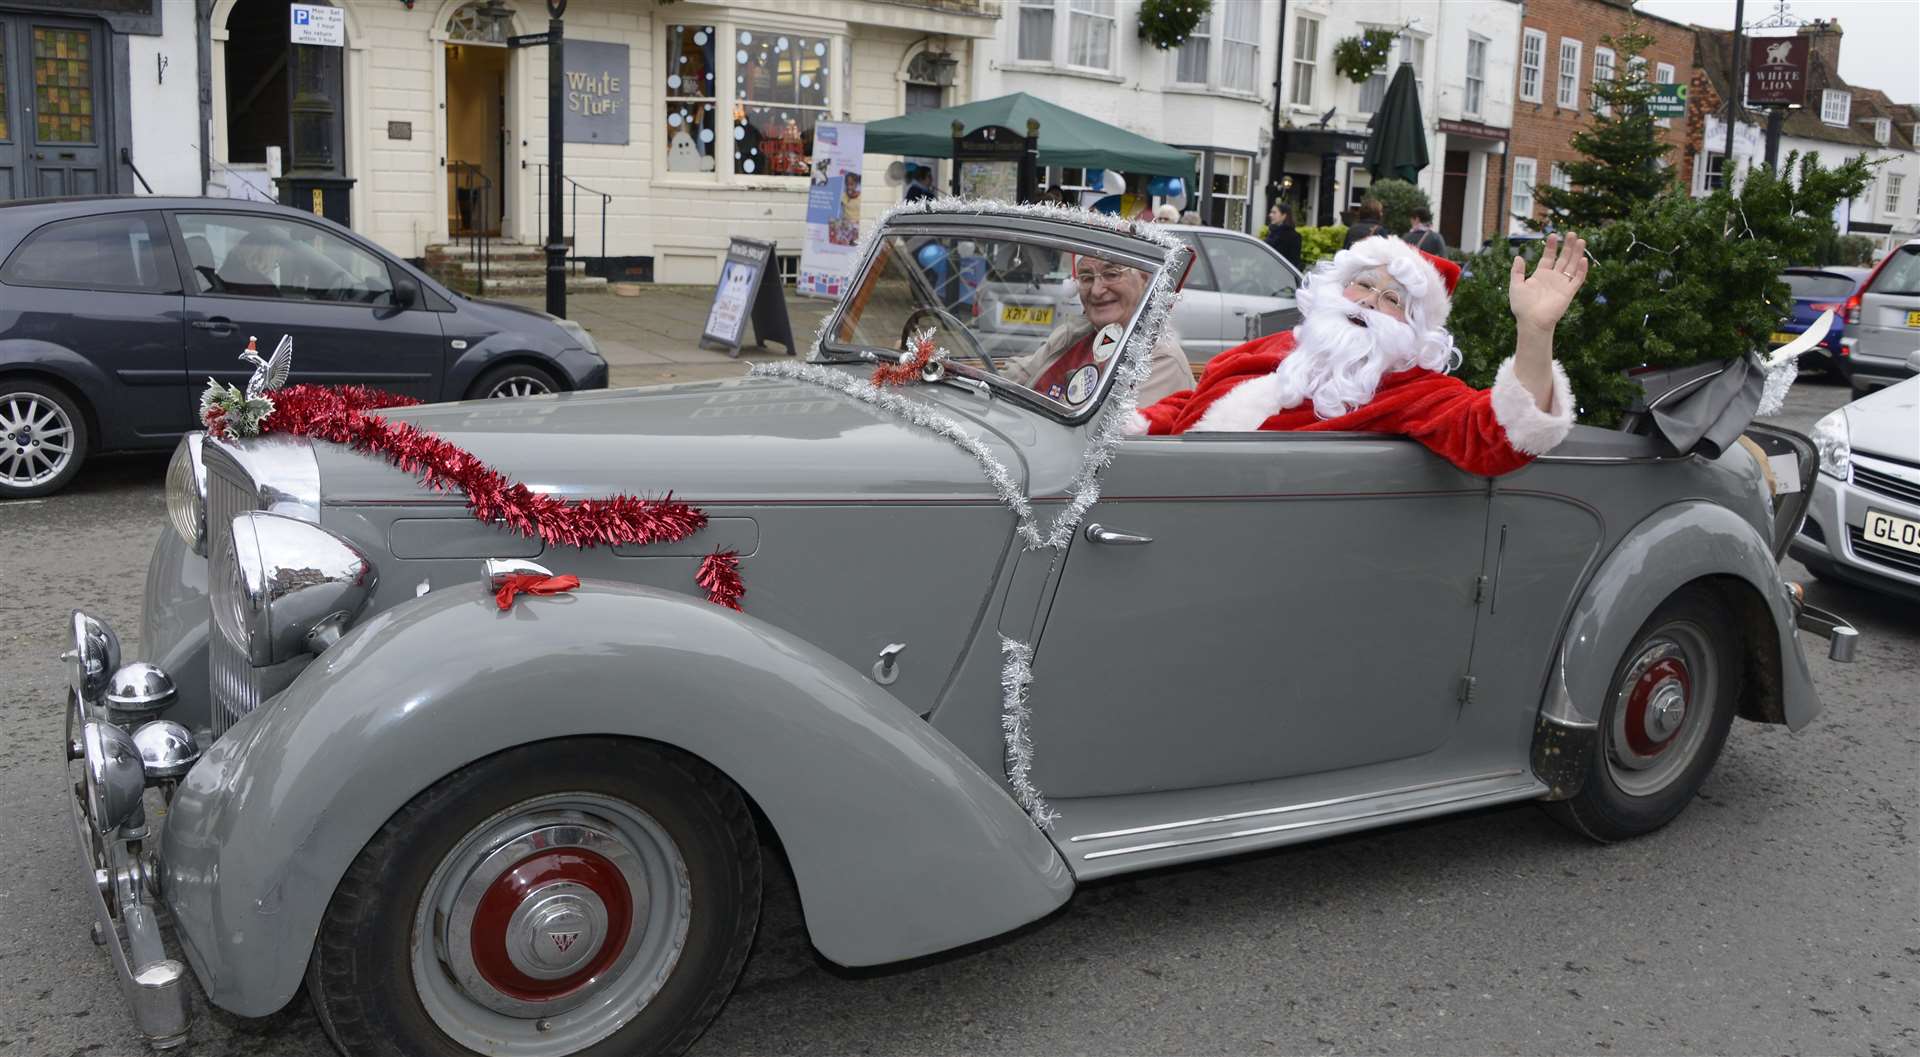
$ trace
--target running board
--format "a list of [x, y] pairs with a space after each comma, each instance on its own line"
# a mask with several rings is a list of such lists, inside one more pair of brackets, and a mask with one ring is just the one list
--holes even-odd
[[1061, 815], [1051, 834], [1079, 880], [1314, 841], [1331, 836], [1542, 796], [1548, 788], [1527, 771], [1508, 770], [1294, 803], [1113, 827], [1114, 807], [1131, 797], [1054, 801]]

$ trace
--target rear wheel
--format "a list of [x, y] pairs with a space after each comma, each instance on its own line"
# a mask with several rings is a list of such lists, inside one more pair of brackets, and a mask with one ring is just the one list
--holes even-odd
[[1572, 828], [1596, 840], [1613, 841], [1649, 833], [1672, 821], [1696, 794], [1721, 751], [1736, 710], [1738, 639], [1716, 598], [1707, 590], [1694, 588], [1670, 598], [1649, 618], [1623, 656], [1610, 687], [1586, 780], [1575, 797], [1546, 805], [1551, 813]]
[[356, 860], [329, 905], [308, 972], [308, 988], [322, 1024], [345, 1053], [392, 1055], [503, 1053], [542, 1056], [679, 1053], [694, 1041], [717, 1012], [738, 978], [759, 917], [761, 865], [751, 814], [737, 790], [709, 766], [670, 749], [618, 740], [588, 739], [526, 746], [472, 765], [423, 793], [394, 816]]
[[41, 382], [18, 378], [0, 380], [0, 499], [28, 498], [50, 494], [66, 486], [78, 472], [88, 452], [89, 439], [84, 417], [73, 399], [56, 387]]
[[468, 399], [514, 398], [560, 392], [561, 386], [550, 371], [530, 364], [504, 364], [484, 372], [470, 388], [467, 394]]

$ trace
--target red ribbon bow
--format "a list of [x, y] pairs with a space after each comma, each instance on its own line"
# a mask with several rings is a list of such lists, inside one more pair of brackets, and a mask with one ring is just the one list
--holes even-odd
[[495, 595], [495, 599], [499, 609], [504, 612], [512, 607], [515, 596], [522, 593], [534, 595], [552, 595], [570, 591], [580, 586], [580, 580], [575, 575], [544, 576], [533, 573], [511, 574], [502, 580]]

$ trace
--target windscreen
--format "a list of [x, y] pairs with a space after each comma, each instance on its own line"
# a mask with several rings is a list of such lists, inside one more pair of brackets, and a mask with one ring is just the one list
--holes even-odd
[[1920, 246], [1906, 245], [1895, 251], [1891, 259], [1887, 260], [1870, 286], [1870, 293], [1920, 296]]
[[930, 327], [953, 366], [974, 376], [1007, 383], [1073, 413], [1089, 408], [1113, 369], [1127, 331], [1140, 313], [1154, 276], [1135, 262], [1111, 259], [1016, 235], [966, 236], [895, 234], [882, 238], [872, 267], [849, 296], [828, 352], [898, 354], [912, 334]]
[[1829, 273], [1786, 273], [1783, 278], [1789, 286], [1794, 298], [1800, 300], [1821, 300], [1825, 301], [1842, 300], [1850, 295], [1856, 281], [1846, 276]]

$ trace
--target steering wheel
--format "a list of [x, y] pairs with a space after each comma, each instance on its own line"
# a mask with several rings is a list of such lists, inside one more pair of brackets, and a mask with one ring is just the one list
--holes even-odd
[[997, 376], [999, 372], [991, 357], [965, 323], [946, 309], [936, 306], [926, 306], [914, 310], [907, 318], [902, 329], [900, 343], [904, 349], [921, 317], [930, 315], [936, 318], [944, 328], [949, 329], [961, 336], [968, 347], [967, 352], [981, 362], [989, 373]]
[[358, 284], [352, 275], [344, 270], [337, 270], [322, 277], [326, 284], [321, 293], [321, 299], [329, 301], [347, 301], [356, 299]]

